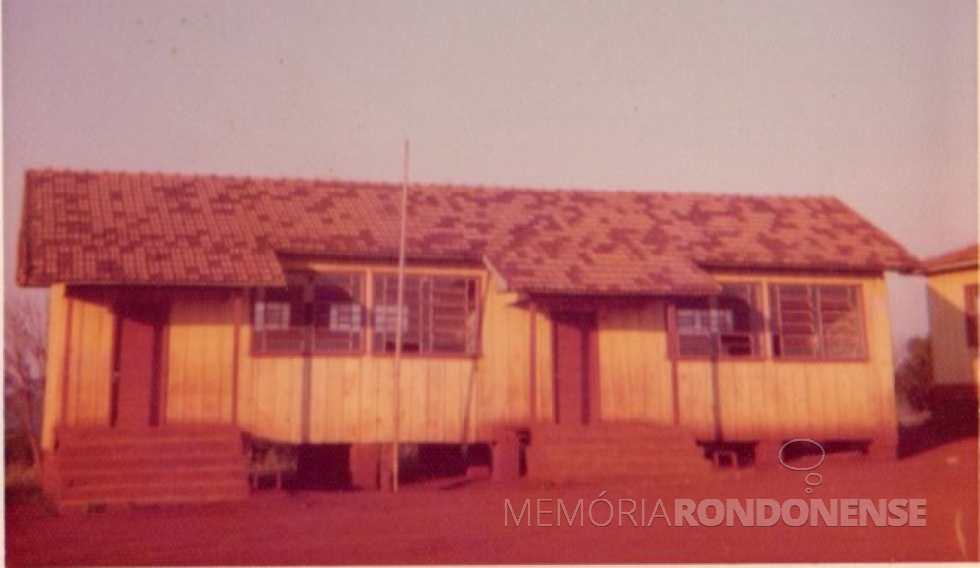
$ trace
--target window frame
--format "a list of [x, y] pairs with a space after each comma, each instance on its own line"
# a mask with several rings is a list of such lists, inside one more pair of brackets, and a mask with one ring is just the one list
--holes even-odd
[[[303, 322], [299, 327], [302, 331], [301, 343], [297, 348], [277, 350], [269, 350], [264, 339], [258, 338], [268, 330], [256, 330], [257, 305], [263, 301], [266, 290], [280, 290], [284, 288], [266, 287], [253, 289], [250, 298], [250, 354], [256, 357], [292, 357], [299, 356], [324, 357], [362, 355], [366, 352], [369, 333], [367, 318], [369, 307], [367, 303], [367, 272], [362, 270], [347, 270], [340, 269], [310, 272], [286, 272], [287, 286], [296, 286], [290, 280], [302, 282], [303, 291]], [[348, 331], [348, 337], [355, 335], [359, 336], [358, 346], [354, 348], [333, 348], [317, 347], [316, 321], [316, 295], [318, 283], [330, 277], [357, 278], [358, 283], [349, 288], [353, 300], [360, 310], [360, 324], [356, 331]]]
[[[449, 273], [420, 270], [405, 273], [406, 290], [410, 279], [414, 279], [434, 281], [439, 279], [468, 281], [473, 283], [473, 308], [472, 335], [465, 338], [464, 342], [468, 345], [472, 344], [472, 350], [465, 348], [462, 352], [432, 351], [433, 345], [429, 345], [428, 349], [423, 348], [423, 341], [420, 337], [418, 351], [405, 349], [404, 329], [411, 324], [403, 318], [403, 344], [401, 355], [408, 358], [457, 359], [472, 359], [481, 357], [483, 352], [483, 279], [481, 275], [465, 273]], [[394, 348], [389, 350], [382, 347], [384, 337], [379, 336], [377, 314], [380, 307], [389, 310], [394, 314], [396, 310], [394, 303], [382, 302], [382, 296], [377, 289], [380, 282], [395, 278], [394, 292], [397, 296], [397, 272], [392, 270], [373, 271], [370, 289], [371, 299], [369, 319], [371, 344], [368, 350], [373, 357], [392, 357], [396, 354]], [[406, 293], [404, 308], [410, 316], [412, 308]], [[391, 324], [391, 342], [394, 342], [394, 324]]]
[[[682, 353], [681, 342], [684, 335], [695, 336], [695, 334], [682, 334], [680, 328], [680, 311], [684, 309], [683, 303], [696, 303], [703, 301], [707, 303], [707, 308], [694, 308], [695, 310], [708, 312], [709, 321], [715, 318], [714, 314], [720, 313], [725, 309], [718, 304], [721, 298], [743, 298], [734, 294], [722, 294], [714, 296], [680, 298], [671, 302], [669, 313], [670, 322], [669, 345], [671, 357], [677, 361], [709, 361], [756, 362], [766, 360], [768, 356], [766, 318], [764, 307], [765, 302], [762, 283], [758, 281], [726, 281], [721, 283], [722, 287], [745, 287], [753, 290], [754, 302], [750, 303], [750, 317], [754, 319], [750, 324], [749, 332], [728, 334], [715, 332], [710, 332], [706, 336], [712, 340], [712, 353]], [[735, 355], [725, 352], [722, 341], [723, 335], [744, 335], [751, 338], [753, 353], [746, 355]]]
[[[317, 272], [312, 275], [310, 284], [312, 296], [309, 306], [310, 311], [309, 322], [311, 336], [310, 345], [311, 355], [341, 355], [362, 354], [366, 351], [369, 332], [367, 317], [369, 310], [367, 298], [367, 275], [366, 271], [344, 270], [331, 270], [329, 271]], [[335, 278], [339, 277], [351, 279], [357, 277], [357, 284], [350, 287], [353, 302], [342, 302], [346, 305], [354, 304], [359, 310], [359, 324], [356, 331], [347, 331], [348, 340], [353, 333], [359, 337], [357, 347], [342, 349], [317, 347], [316, 320], [316, 295], [318, 283], [330, 277]], [[356, 289], [357, 295], [352, 294]]]
[[[862, 283], [810, 282], [769, 282], [767, 288], [768, 320], [767, 331], [772, 361], [777, 362], [836, 363], [867, 363], [871, 357], [871, 347], [868, 336], [867, 319], [864, 298], [864, 287]], [[817, 342], [816, 354], [810, 355], [784, 355], [777, 352], [785, 350], [782, 346], [777, 350], [776, 346], [777, 336], [782, 340], [782, 314], [777, 305], [780, 295], [776, 290], [781, 287], [804, 287], [811, 303], [810, 311], [816, 328], [814, 336]], [[833, 288], [852, 290], [854, 300], [854, 313], [858, 319], [857, 332], [861, 343], [859, 354], [854, 356], [826, 355], [826, 339], [824, 313], [821, 308], [821, 289], [835, 289]]]
[[[306, 300], [305, 283], [301, 281], [303, 275], [288, 273], [286, 277], [286, 286], [280, 287], [265, 287], [253, 289], [250, 298], [250, 351], [252, 355], [271, 356], [290, 356], [302, 354], [305, 343], [305, 324], [293, 325], [296, 316], [293, 312], [295, 298], [289, 297], [298, 287], [300, 298], [300, 317], [304, 323], [306, 319]], [[266, 295], [270, 292], [287, 296], [290, 304], [289, 317], [290, 323], [284, 330], [300, 330], [299, 347], [293, 348], [270, 349], [269, 345], [270, 339], [270, 332], [280, 332], [284, 329], [266, 329], [264, 318], [269, 310]], [[259, 312], [261, 308], [263, 322], [259, 328]], [[275, 303], [285, 303], [281, 301]]]

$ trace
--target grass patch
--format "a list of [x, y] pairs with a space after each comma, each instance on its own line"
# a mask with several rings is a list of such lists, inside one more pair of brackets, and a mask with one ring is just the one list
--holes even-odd
[[20, 462], [6, 464], [5, 473], [5, 488], [8, 492], [11, 490], [28, 490], [32, 488], [40, 488], [40, 471], [38, 467]]
[[32, 505], [47, 506], [47, 500], [42, 491], [39, 468], [21, 463], [5, 464], [5, 498], [8, 507], [12, 505]]
[[8, 510], [12, 506], [24, 506], [36, 508], [41, 515], [57, 516], [58, 512], [57, 507], [43, 492], [41, 481], [40, 468], [20, 462], [5, 465], [5, 499]]

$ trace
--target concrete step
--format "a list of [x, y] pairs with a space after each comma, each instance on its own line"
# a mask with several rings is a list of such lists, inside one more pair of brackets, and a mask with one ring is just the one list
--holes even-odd
[[611, 464], [604, 466], [576, 467], [565, 464], [539, 464], [535, 467], [529, 462], [528, 467], [528, 473], [534, 477], [546, 476], [563, 477], [587, 477], [591, 479], [601, 479], [607, 475], [640, 477], [648, 475], [673, 475], [687, 473], [701, 473], [709, 469], [696, 464], [687, 464], [683, 466], [676, 464], [659, 467], [638, 466], [633, 464]]
[[240, 439], [240, 432], [237, 428], [226, 425], [212, 425], [191, 424], [187, 425], [170, 425], [152, 428], [113, 428], [102, 426], [81, 426], [60, 428], [57, 433], [58, 440], [74, 447], [83, 447], [89, 444], [99, 444], [105, 441], [110, 441], [118, 443], [127, 442], [145, 442], [151, 440], [161, 441], [178, 440], [228, 440], [234, 438]]
[[552, 445], [553, 446], [537, 447], [529, 446], [526, 450], [526, 455], [549, 461], [580, 461], [584, 463], [619, 462], [658, 463], [688, 463], [705, 461], [702, 450], [695, 446], [679, 448], [672, 451], [651, 450], [635, 451], [618, 447], [594, 448], [585, 448], [574, 446]]
[[533, 450], [545, 454], [575, 454], [617, 456], [643, 455], [667, 459], [675, 455], [695, 454], [699, 455], [702, 451], [697, 445], [691, 442], [669, 444], [637, 443], [618, 442], [612, 441], [604, 442], [582, 441], [540, 441], [536, 443], [532, 442], [528, 447], [529, 451]]
[[60, 456], [56, 458], [60, 469], [66, 472], [75, 471], [122, 471], [156, 469], [211, 467], [242, 467], [246, 464], [245, 457], [241, 454], [224, 453], [220, 454], [193, 453], [188, 455], [173, 454], [137, 455], [120, 455], [110, 458], [101, 457], [96, 455], [63, 459]]
[[596, 451], [607, 453], [611, 452], [630, 453], [643, 453], [651, 455], [668, 455], [678, 452], [686, 452], [690, 450], [697, 450], [698, 446], [692, 441], [678, 441], [666, 443], [660, 443], [649, 441], [641, 441], [593, 440], [589, 439], [575, 440], [539, 440], [530, 442], [529, 447], [538, 448], [544, 450], [551, 448], [564, 448], [573, 451], [589, 452]]
[[108, 504], [151, 504], [184, 502], [189, 503], [216, 501], [241, 500], [248, 496], [247, 484], [237, 481], [205, 482], [183, 484], [178, 487], [171, 484], [158, 484], [120, 485], [93, 487], [70, 488], [59, 493], [58, 506], [84, 506]]
[[86, 470], [81, 470], [69, 473], [63, 476], [62, 486], [67, 488], [78, 487], [113, 486], [121, 484], [147, 484], [164, 483], [181, 484], [185, 483], [233, 480], [239, 479], [242, 469], [240, 463], [230, 466], [205, 466], [190, 468], [177, 468], [134, 470], [104, 470], [100, 471]]
[[151, 439], [143, 442], [125, 441], [120, 442], [110, 441], [91, 442], [78, 446], [62, 442], [56, 453], [60, 460], [83, 460], [97, 456], [100, 460], [128, 459], [157, 456], [221, 455], [244, 455], [240, 442], [225, 440], [172, 440], [160, 441]]
[[538, 447], [575, 447], [585, 449], [621, 448], [632, 450], [640, 450], [665, 453], [679, 449], [697, 448], [697, 444], [692, 440], [627, 440], [607, 438], [590, 438], [568, 439], [557, 438], [547, 439], [536, 438], [530, 441], [529, 446]]
[[52, 466], [56, 474], [52, 482], [53, 492], [59, 506], [70, 507], [106, 504], [140, 504], [213, 501], [245, 498], [248, 493], [246, 460], [241, 447], [241, 434], [237, 429], [221, 426], [210, 428], [200, 425], [151, 429], [67, 428], [59, 431], [58, 449], [55, 453]]
[[89, 498], [63, 498], [58, 500], [57, 507], [62, 514], [69, 513], [84, 513], [94, 506], [101, 507], [122, 508], [134, 506], [159, 505], [195, 505], [211, 503], [222, 503], [245, 500], [248, 496], [247, 489], [243, 495], [238, 492], [226, 493], [157, 495], [145, 500], [137, 497], [110, 495], [95, 499]]
[[581, 426], [543, 425], [532, 428], [530, 444], [526, 449], [528, 476], [538, 479], [562, 480], [637, 479], [667, 475], [673, 476], [710, 470], [712, 464], [705, 459], [692, 434], [684, 430], [667, 426], [636, 422], [618, 422]]
[[646, 443], [654, 443], [662, 445], [673, 444], [693, 444], [695, 439], [694, 435], [684, 430], [653, 425], [632, 423], [606, 423], [597, 425], [567, 427], [556, 425], [549, 425], [532, 428], [531, 433], [531, 443], [540, 442], [584, 442], [597, 443], [616, 442], [641, 444]]
[[702, 458], [667, 460], [649, 460], [638, 458], [608, 459], [592, 459], [577, 457], [562, 458], [558, 457], [544, 458], [529, 453], [527, 460], [529, 470], [537, 468], [551, 470], [601, 471], [606, 470], [668, 471], [696, 470], [705, 470], [710, 469], [711, 462]]
[[647, 482], [653, 480], [661, 480], [665, 481], [685, 478], [691, 475], [700, 475], [700, 472], [685, 470], [684, 471], [620, 472], [619, 471], [598, 473], [594, 472], [527, 472], [529, 480], [560, 484], [567, 483], [584, 483], [588, 484], [605, 483], [627, 483]]

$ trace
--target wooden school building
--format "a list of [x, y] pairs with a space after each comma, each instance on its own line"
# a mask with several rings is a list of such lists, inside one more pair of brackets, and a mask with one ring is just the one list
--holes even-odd
[[[705, 451], [728, 444], [777, 444], [795, 438], [856, 441], [876, 452], [894, 452], [896, 425], [889, 315], [884, 272], [916, 270], [918, 260], [838, 198], [601, 191], [554, 191], [431, 185], [410, 185], [398, 439], [409, 444], [492, 445], [498, 473], [513, 469], [513, 440], [529, 446], [524, 467], [530, 475], [571, 476], [590, 473], [654, 474], [660, 469], [695, 467]], [[240, 435], [284, 444], [349, 446], [355, 465], [394, 437], [393, 387], [400, 185], [393, 184], [192, 175], [39, 170], [27, 173], [17, 275], [19, 285], [50, 289], [49, 343], [43, 429], [46, 488], [64, 502], [228, 498], [244, 491]], [[650, 446], [692, 457], [658, 461]], [[654, 459], [616, 460], [626, 453], [649, 453]]]

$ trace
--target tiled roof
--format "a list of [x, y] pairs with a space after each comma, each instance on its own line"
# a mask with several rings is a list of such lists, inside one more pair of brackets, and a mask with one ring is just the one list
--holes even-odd
[[933, 274], [955, 270], [976, 269], [978, 266], [978, 244], [975, 243], [922, 261], [923, 270], [927, 274]]
[[[414, 259], [486, 262], [505, 278], [510, 289], [533, 292], [609, 294], [656, 294], [709, 292], [718, 289], [706, 268], [742, 268], [841, 271], [913, 270], [918, 262], [898, 244], [834, 197], [771, 197], [668, 193], [584, 191], [547, 191], [412, 184], [409, 197], [408, 256]], [[40, 170], [27, 172], [18, 279], [22, 285], [42, 286], [54, 283], [197, 285], [276, 285], [285, 282], [278, 254], [391, 259], [397, 256], [400, 186], [392, 184], [226, 177]]]

